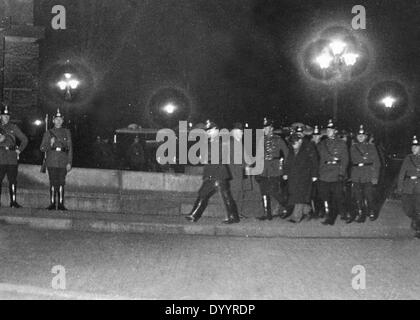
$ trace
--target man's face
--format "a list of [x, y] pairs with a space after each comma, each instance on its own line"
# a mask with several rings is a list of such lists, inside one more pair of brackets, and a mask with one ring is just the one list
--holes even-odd
[[358, 134], [357, 137], [357, 141], [360, 143], [362, 143], [366, 141], [367, 136], [364, 134]]
[[54, 124], [56, 128], [61, 128], [63, 124], [63, 118], [59, 117], [55, 117], [53, 121]]
[[271, 134], [273, 131], [273, 127], [270, 125], [266, 126], [264, 128], [264, 134], [267, 135]]
[[302, 144], [303, 140], [301, 139], [299, 139], [293, 143], [292, 146], [294, 150], [296, 150], [300, 148]]
[[317, 135], [313, 135], [313, 140], [315, 143], [319, 143], [320, 139], [321, 139], [321, 135], [315, 134]]
[[333, 128], [327, 128], [327, 134], [328, 138], [333, 138], [335, 135], [335, 129]]
[[412, 147], [412, 153], [416, 155], [418, 155], [420, 152], [420, 146], [414, 145]]
[[220, 131], [216, 128], [211, 128], [213, 129], [210, 129], [206, 131], [208, 136], [212, 139], [216, 138], [218, 136], [219, 132]]
[[237, 140], [242, 140], [243, 135], [243, 131], [240, 129], [233, 129], [232, 132], [232, 136]]
[[9, 122], [10, 118], [10, 116], [8, 115], [1, 115], [1, 120], [3, 124], [7, 124]]

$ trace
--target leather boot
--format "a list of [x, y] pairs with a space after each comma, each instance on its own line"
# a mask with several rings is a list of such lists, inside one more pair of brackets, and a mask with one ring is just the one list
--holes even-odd
[[262, 202], [264, 211], [264, 215], [259, 217], [257, 217], [257, 219], [262, 221], [265, 220], [272, 220], [271, 205], [270, 197], [267, 195], [263, 195], [262, 198]]
[[226, 224], [231, 224], [240, 222], [240, 220], [237, 207], [235, 202], [229, 190], [230, 189], [226, 189], [221, 191], [223, 202], [224, 202], [227, 214], [227, 219], [222, 222]]
[[16, 196], [17, 192], [16, 188], [16, 184], [11, 184], [9, 185], [10, 203], [10, 207], [15, 208], [21, 208], [21, 205], [18, 204], [16, 200]]
[[50, 186], [50, 205], [45, 209], [50, 210], [56, 210], [56, 206], [57, 202], [56, 203], [57, 192], [56, 188], [54, 186]]
[[370, 221], [375, 221], [377, 218], [377, 216], [373, 207], [370, 201], [366, 200], [365, 201], [366, 209], [368, 217], [369, 217]]
[[356, 201], [357, 209], [357, 213], [355, 221], [358, 223], [362, 223], [365, 222], [366, 216], [363, 210], [363, 209], [361, 201]]
[[207, 200], [199, 197], [196, 201], [191, 212], [187, 217], [186, 215], [186, 219], [192, 222], [197, 222], [201, 217], [204, 211], [207, 206]]
[[328, 201], [324, 201], [324, 206], [325, 220], [321, 223], [324, 225], [334, 225], [335, 221], [335, 218], [334, 218], [329, 205]]
[[64, 186], [60, 185], [62, 186], [59, 186], [58, 195], [58, 205], [57, 209], [63, 211], [67, 211], [66, 207], [64, 205], [64, 194], [65, 196]]

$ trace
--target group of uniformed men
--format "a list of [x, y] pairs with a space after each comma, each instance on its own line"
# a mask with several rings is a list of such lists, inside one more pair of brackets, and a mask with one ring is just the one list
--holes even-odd
[[[326, 225], [333, 225], [338, 215], [348, 223], [355, 221], [361, 223], [368, 217], [373, 221], [378, 215], [374, 205], [374, 187], [378, 182], [381, 163], [375, 145], [369, 142], [369, 137], [362, 125], [356, 136], [356, 140], [350, 144], [337, 136], [337, 131], [334, 123], [330, 120], [323, 135], [317, 125], [309, 134], [300, 126], [295, 127], [287, 138], [277, 135], [274, 130], [273, 121], [268, 118], [264, 118], [264, 171], [255, 177], [260, 189], [264, 214], [257, 219], [262, 220], [272, 220], [273, 216], [277, 216], [295, 223], [302, 221], [305, 217], [309, 219], [316, 217], [325, 218], [322, 223]], [[229, 173], [229, 166], [221, 164], [208, 164], [204, 167], [203, 183], [198, 193], [198, 197], [187, 219], [195, 222], [201, 217], [210, 197], [219, 189], [227, 209], [227, 218], [224, 222], [229, 224], [240, 222], [238, 210], [229, 190], [229, 181], [232, 177]], [[350, 179], [352, 185], [352, 190], [355, 201], [355, 211], [346, 201], [344, 183]], [[206, 128], [211, 141], [218, 138], [218, 126], [214, 123], [208, 120]], [[272, 198], [280, 204], [278, 213], [273, 215], [271, 207]]]
[[[73, 149], [70, 131], [62, 127], [64, 118], [58, 109], [53, 118], [54, 127], [45, 132], [40, 148], [45, 154], [45, 164], [48, 171], [50, 186], [50, 204], [47, 209], [50, 210], [67, 210], [64, 204], [65, 180], [66, 175], [72, 168]], [[19, 154], [24, 151], [28, 143], [28, 139], [16, 124], [12, 124], [10, 121], [11, 114], [7, 105], [3, 104], [1, 108], [0, 115], [0, 184], [2, 183], [6, 174], [9, 182], [10, 207], [17, 208], [21, 207], [17, 201], [17, 184], [18, 164]]]
[[[309, 133], [298, 125], [286, 139], [274, 133], [273, 120], [264, 117], [264, 170], [256, 178], [260, 188], [264, 213], [258, 220], [272, 220], [271, 199], [274, 198], [280, 204], [278, 216], [291, 222], [299, 222], [305, 218], [322, 217], [324, 225], [333, 225], [338, 215], [347, 222], [365, 222], [367, 215], [373, 222], [378, 214], [374, 204], [374, 186], [378, 184], [381, 162], [375, 145], [368, 140], [368, 135], [361, 124], [355, 140], [350, 143], [338, 137], [334, 123], [330, 120], [323, 135], [317, 126]], [[45, 153], [45, 163], [48, 170], [50, 186], [50, 204], [47, 210], [67, 210], [64, 205], [65, 181], [66, 175], [72, 168], [73, 148], [70, 130], [63, 128], [64, 117], [58, 109], [53, 119], [54, 127], [46, 131], [43, 137], [40, 150]], [[9, 185], [10, 207], [17, 208], [21, 207], [17, 201], [17, 179], [19, 154], [27, 147], [28, 140], [18, 126], [10, 122], [10, 112], [7, 106], [3, 104], [0, 113], [0, 184], [7, 174]], [[220, 190], [227, 212], [227, 218], [224, 222], [229, 224], [240, 222], [240, 215], [230, 190], [230, 182], [234, 168], [230, 168], [221, 162], [214, 164], [210, 163], [204, 166], [203, 182], [192, 210], [187, 219], [194, 222], [198, 221], [202, 215], [211, 196]], [[405, 158], [398, 178], [398, 190], [402, 195], [403, 209], [412, 220], [411, 226], [420, 238], [420, 143], [415, 135], [412, 142], [412, 153]], [[219, 128], [214, 122], [208, 121], [204, 127], [210, 139], [209, 143], [219, 138]], [[344, 181], [351, 181], [351, 198], [355, 199], [355, 212], [346, 201]], [[241, 141], [243, 134], [242, 126], [236, 123], [232, 139]]]

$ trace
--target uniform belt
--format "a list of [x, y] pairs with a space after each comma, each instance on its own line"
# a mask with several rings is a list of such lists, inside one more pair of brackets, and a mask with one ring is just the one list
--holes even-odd
[[369, 163], [357, 163], [353, 164], [353, 167], [357, 167], [370, 166], [374, 164], [371, 162]]
[[416, 176], [406, 176], [405, 179], [408, 180], [415, 180], [420, 179], [420, 177]]
[[325, 161], [325, 164], [330, 165], [335, 165], [340, 163], [342, 161], [340, 160], [335, 160], [331, 161]]
[[53, 150], [51, 151], [64, 152], [68, 152], [68, 149], [66, 148], [56, 147], [51, 149]]
[[14, 146], [9, 147], [7, 146], [0, 146], [0, 150], [1, 149], [12, 151], [15, 151], [16, 149], [16, 147]]

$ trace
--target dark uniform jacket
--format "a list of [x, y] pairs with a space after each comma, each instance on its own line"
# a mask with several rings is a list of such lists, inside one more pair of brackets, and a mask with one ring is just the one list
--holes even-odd
[[221, 139], [219, 141], [219, 160], [217, 164], [212, 164], [211, 161], [211, 144], [209, 141], [208, 148], [208, 163], [204, 165], [203, 178], [204, 179], [209, 179], [221, 181], [224, 180], [230, 180], [231, 178], [231, 174], [228, 165], [222, 163], [223, 147], [223, 145]]
[[[47, 156], [46, 163], [47, 167], [56, 168], [66, 168], [67, 164], [72, 164], [73, 154], [73, 149], [71, 135], [70, 130], [63, 128], [53, 128], [44, 133], [44, 134], [40, 149], [43, 152], [47, 152]], [[54, 136], [55, 140], [53, 146], [51, 146], [51, 140]]]
[[374, 144], [368, 143], [356, 143], [351, 146], [350, 152], [351, 156], [351, 178], [352, 182], [359, 183], [368, 183], [375, 179], [375, 180], [379, 180], [380, 165], [380, 161], [377, 150]]
[[[5, 126], [0, 124], [0, 134], [5, 135], [5, 140], [0, 143], [0, 165], [17, 165], [17, 156], [16, 149], [19, 149], [21, 153], [26, 148], [28, 141], [27, 137], [24, 135], [17, 125], [8, 122]], [[16, 139], [20, 140], [20, 145], [18, 148]]]
[[349, 157], [346, 143], [342, 140], [337, 138], [333, 139], [328, 138], [322, 141], [318, 145], [318, 151], [320, 164], [319, 169], [319, 175], [320, 181], [329, 182], [336, 182], [340, 180], [340, 176], [345, 177], [347, 170], [349, 161]]
[[264, 169], [260, 177], [278, 177], [283, 175], [283, 168], [284, 162], [288, 155], [289, 149], [284, 140], [279, 136], [273, 134], [264, 136]]
[[130, 146], [127, 153], [128, 157], [129, 163], [132, 166], [140, 165], [144, 165], [145, 161], [144, 149], [143, 148], [142, 144], [139, 142], [135, 142], [130, 145]]
[[420, 155], [416, 155], [410, 154], [404, 160], [402, 166], [400, 170], [398, 181], [398, 190], [405, 194], [420, 194]]

